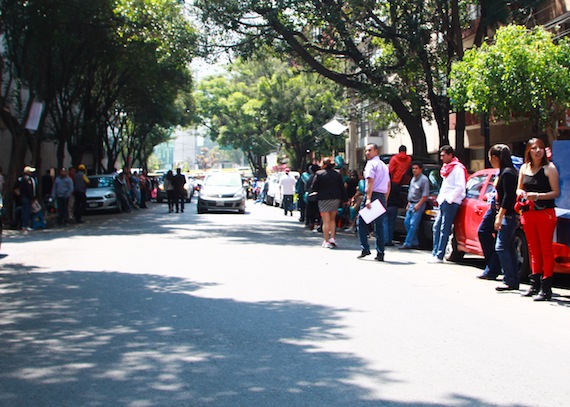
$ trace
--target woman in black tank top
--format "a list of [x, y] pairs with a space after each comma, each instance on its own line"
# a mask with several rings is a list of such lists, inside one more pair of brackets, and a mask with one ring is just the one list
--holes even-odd
[[558, 171], [554, 165], [546, 156], [545, 144], [539, 139], [534, 138], [528, 141], [524, 157], [524, 162], [519, 174], [517, 194], [522, 199], [527, 199], [534, 204], [531, 210], [521, 211], [521, 222], [529, 247], [532, 273], [530, 277], [531, 285], [528, 291], [524, 292], [523, 296], [534, 296], [535, 301], [551, 300], [552, 294], [552, 282], [554, 263], [554, 257], [552, 243], [554, 231], [556, 224], [556, 217], [554, 199], [558, 197], [560, 192]]

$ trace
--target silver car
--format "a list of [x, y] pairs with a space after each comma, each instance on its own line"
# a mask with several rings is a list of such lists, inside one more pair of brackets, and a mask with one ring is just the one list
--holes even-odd
[[87, 200], [86, 211], [90, 211], [111, 210], [121, 212], [121, 207], [118, 203], [117, 194], [116, 196], [114, 183], [115, 177], [112, 175], [95, 175], [93, 176], [87, 176], [90, 182], [87, 186], [86, 196]]
[[204, 213], [210, 211], [226, 211], [237, 212], [241, 214], [245, 213], [246, 192], [243, 186], [241, 175], [239, 173], [217, 172], [209, 172], [206, 176], [201, 186], [197, 204], [197, 213]]

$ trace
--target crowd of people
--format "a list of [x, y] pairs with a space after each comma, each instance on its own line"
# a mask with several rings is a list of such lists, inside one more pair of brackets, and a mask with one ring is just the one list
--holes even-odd
[[[38, 180], [36, 167], [25, 166], [12, 191], [13, 201], [10, 228], [16, 230], [28, 231], [46, 228], [46, 213], [56, 213], [56, 224], [61, 227], [73, 223], [82, 224], [87, 205], [87, 190], [91, 182], [84, 164], [80, 164], [76, 167], [61, 168], [57, 174], [52, 175], [52, 170], [49, 170]], [[145, 208], [148, 201], [153, 187], [150, 179], [146, 173], [131, 172], [130, 168], [124, 168], [122, 172], [115, 171], [113, 180], [118, 202], [122, 211], [129, 212], [134, 209]], [[5, 177], [0, 170], [0, 196], [5, 183]]]
[[[297, 206], [301, 214], [299, 219], [309, 229], [323, 233], [322, 248], [333, 248], [337, 246], [336, 232], [339, 228], [357, 234], [360, 245], [359, 259], [371, 255], [370, 236], [374, 238], [375, 261], [384, 261], [386, 245], [394, 245], [394, 226], [398, 212], [401, 185], [409, 185], [404, 225], [407, 233], [399, 250], [419, 249], [418, 230], [430, 191], [428, 178], [423, 174], [423, 162], [410, 159], [405, 146], [401, 146], [398, 153], [392, 156], [388, 165], [380, 159], [378, 148], [374, 143], [365, 147], [366, 165], [361, 173], [353, 170], [346, 174], [336, 168], [335, 161], [329, 157], [323, 158], [320, 165], [312, 164], [295, 181], [294, 190], [288, 173], [279, 184], [282, 189], [285, 215], [292, 214], [290, 199], [295, 192], [298, 197]], [[493, 145], [488, 152], [489, 163], [497, 170], [494, 195], [489, 201], [489, 208], [482, 221], [478, 233], [486, 264], [485, 271], [477, 278], [495, 281], [502, 273], [503, 283], [495, 288], [498, 292], [519, 290], [519, 280], [514, 242], [515, 232], [521, 225], [528, 242], [531, 267], [530, 286], [522, 295], [541, 301], [552, 299], [553, 253], [552, 241], [556, 224], [555, 199], [561, 194], [557, 169], [548, 156], [548, 151], [543, 141], [535, 138], [528, 141], [520, 171], [514, 166], [510, 148], [503, 144]], [[440, 148], [439, 155], [442, 164], [440, 172], [442, 183], [437, 197], [438, 211], [433, 227], [433, 246], [428, 263], [443, 263], [445, 251], [458, 210], [466, 195], [466, 185], [469, 175], [467, 168], [460, 162], [451, 146], [447, 145]], [[364, 211], [372, 211], [372, 219], [365, 220]]]

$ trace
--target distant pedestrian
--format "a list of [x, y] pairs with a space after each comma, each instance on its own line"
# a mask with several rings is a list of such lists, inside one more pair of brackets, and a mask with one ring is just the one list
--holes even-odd
[[172, 183], [174, 188], [175, 202], [176, 213], [180, 212], [184, 213], [184, 206], [186, 195], [186, 191], [184, 187], [186, 183], [186, 178], [181, 172], [181, 168], [177, 168], [176, 173], [173, 177]]
[[460, 205], [465, 197], [466, 180], [468, 175], [467, 170], [455, 155], [452, 147], [447, 145], [440, 148], [440, 157], [443, 163], [440, 173], [443, 179], [442, 184], [437, 199], [440, 208], [433, 227], [433, 243], [432, 258], [428, 261], [431, 263], [442, 263], [446, 248], [452, 228], [454, 220]]
[[[386, 198], [390, 191], [390, 179], [388, 167], [385, 163], [380, 160], [378, 148], [376, 144], [368, 144], [365, 149], [365, 154], [367, 161], [364, 169], [365, 191], [365, 198], [362, 199], [361, 212], [364, 207], [370, 208], [373, 201], [378, 200], [386, 208]], [[385, 213], [373, 220], [376, 240], [376, 250], [377, 254], [375, 260], [380, 261], [384, 261], [384, 251], [385, 247], [384, 240], [384, 229]], [[360, 214], [357, 220], [358, 233], [361, 249], [361, 253], [358, 257], [359, 259], [371, 254], [370, 247], [368, 240], [368, 226]]]
[[74, 195], [75, 199], [74, 210], [74, 217], [76, 223], [83, 223], [82, 217], [84, 215], [87, 203], [86, 195], [87, 185], [89, 185], [90, 181], [85, 173], [86, 169], [85, 165], [81, 164], [77, 167], [77, 171], [74, 178]]
[[52, 196], [56, 203], [58, 217], [57, 218], [57, 224], [61, 226], [68, 224], [68, 210], [69, 200], [73, 193], [74, 189], [74, 185], [72, 179], [69, 177], [66, 169], [62, 168], [55, 180], [52, 191]]
[[19, 180], [19, 184], [22, 207], [22, 229], [27, 231], [32, 230], [31, 225], [31, 218], [32, 212], [31, 207], [32, 203], [37, 196], [37, 181], [33, 175], [35, 173], [36, 169], [30, 166], [26, 166], [23, 171], [23, 173]]
[[321, 215], [323, 235], [324, 238], [322, 246], [326, 248], [332, 248], [337, 246], [336, 237], [336, 218], [340, 205], [346, 202], [348, 198], [345, 189], [342, 175], [334, 170], [336, 164], [332, 158], [327, 157], [322, 160], [321, 170], [317, 171], [312, 190], [317, 193], [317, 203]]
[[423, 163], [415, 160], [412, 164], [412, 177], [410, 181], [407, 198], [406, 216], [404, 222], [407, 233], [403, 245], [399, 248], [405, 250], [419, 247], [418, 230], [430, 191], [428, 178], [423, 173]]
[[284, 175], [282, 175], [279, 181], [279, 186], [282, 197], [282, 206], [285, 216], [289, 213], [292, 217], [293, 213], [293, 200], [295, 192], [296, 179], [290, 175], [290, 169], [286, 167]]

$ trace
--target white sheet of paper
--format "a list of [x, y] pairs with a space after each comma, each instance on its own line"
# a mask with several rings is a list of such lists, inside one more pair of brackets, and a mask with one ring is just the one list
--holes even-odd
[[371, 202], [370, 208], [365, 207], [360, 209], [359, 213], [367, 225], [373, 221], [384, 213], [387, 211], [378, 199], [377, 199]]

